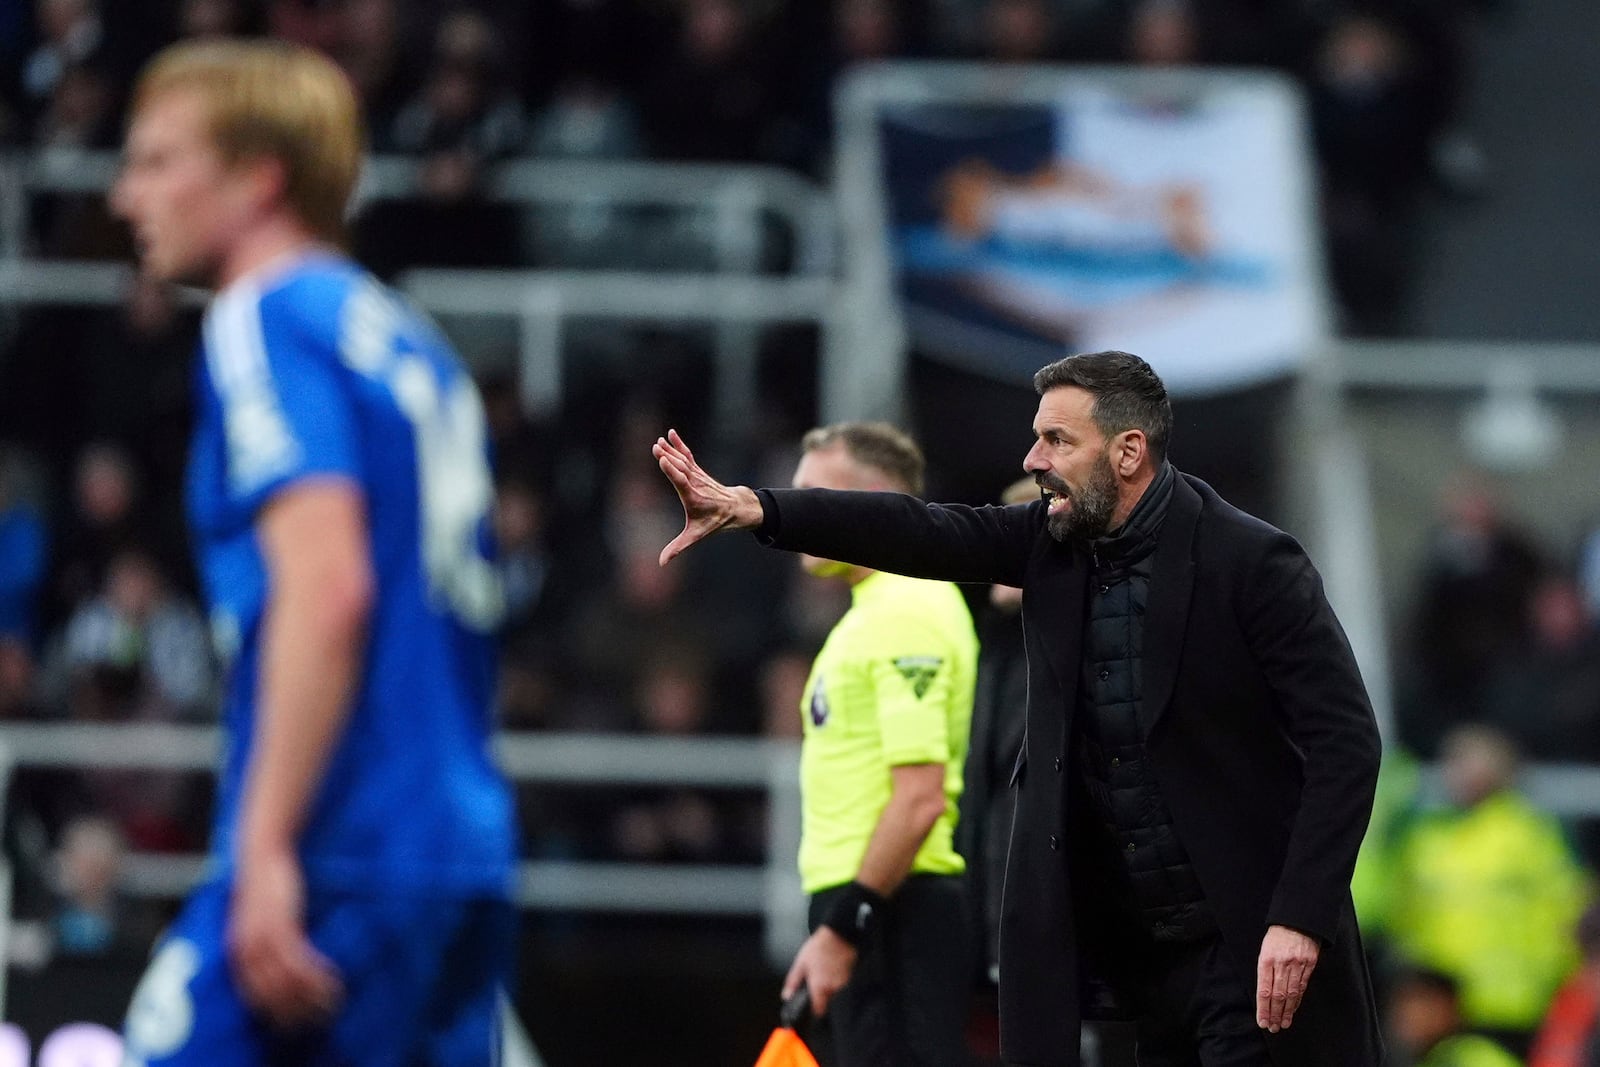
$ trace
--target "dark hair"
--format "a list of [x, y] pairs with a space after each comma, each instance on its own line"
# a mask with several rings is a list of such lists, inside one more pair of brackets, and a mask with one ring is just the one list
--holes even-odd
[[855, 462], [883, 473], [909, 493], [919, 496], [923, 490], [925, 463], [922, 451], [912, 438], [894, 426], [883, 422], [845, 422], [811, 429], [801, 441], [803, 452], [811, 452], [841, 444]]
[[1094, 399], [1091, 416], [1097, 428], [1107, 437], [1132, 429], [1142, 430], [1157, 464], [1166, 458], [1173, 422], [1171, 408], [1164, 384], [1147, 362], [1136, 355], [1119, 351], [1103, 351], [1065, 357], [1040, 369], [1034, 376], [1034, 387], [1041, 396], [1053, 389], [1070, 386], [1086, 390]]

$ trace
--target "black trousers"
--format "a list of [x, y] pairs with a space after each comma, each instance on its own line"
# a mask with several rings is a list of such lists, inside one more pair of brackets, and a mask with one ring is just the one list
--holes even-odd
[[1144, 966], [1135, 1029], [1137, 1067], [1272, 1067], [1264, 1034], [1256, 1024], [1253, 983], [1243, 982], [1220, 937], [1215, 935], [1194, 943], [1153, 945]]
[[[970, 1063], [965, 1044], [971, 962], [964, 905], [963, 879], [959, 876], [915, 875], [906, 880], [884, 908], [875, 935], [862, 946], [849, 983], [831, 1001], [826, 1018], [836, 1067], [965, 1067]], [[810, 929], [815, 930], [840, 890], [828, 889], [812, 895], [809, 907]]]

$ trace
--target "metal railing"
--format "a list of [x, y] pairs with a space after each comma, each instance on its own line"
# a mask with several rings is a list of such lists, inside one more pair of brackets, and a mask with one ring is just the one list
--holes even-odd
[[[611, 163], [516, 159], [499, 164], [485, 176], [485, 199], [530, 207], [667, 208], [702, 215], [711, 251], [709, 270], [643, 272], [557, 270], [487, 271], [415, 270], [401, 284], [430, 313], [517, 319], [523, 400], [532, 413], [549, 412], [561, 399], [563, 344], [568, 325], [575, 318], [630, 322], [702, 322], [711, 326], [716, 360], [714, 410], [721, 428], [746, 427], [757, 409], [758, 325], [810, 321], [822, 331], [822, 378], [837, 379], [848, 350], [837, 334], [842, 291], [833, 278], [836, 255], [832, 199], [827, 191], [789, 172], [770, 167], [639, 162]], [[28, 204], [38, 194], [104, 194], [119, 166], [116, 153], [50, 149], [0, 157], [0, 303], [108, 306], [117, 303], [131, 275], [126, 264], [52, 261], [25, 258]], [[419, 198], [420, 161], [402, 156], [369, 157], [357, 196], [358, 204]], [[778, 220], [793, 237], [789, 268], [785, 273], [760, 273], [766, 220]]]
[[[1600, 396], [1600, 345], [1499, 341], [1374, 341], [1333, 342], [1309, 367], [1296, 402], [1297, 433], [1306, 453], [1294, 477], [1300, 479], [1314, 556], [1324, 574], [1329, 595], [1352, 641], [1387, 740], [1394, 738], [1391, 656], [1395, 643], [1386, 620], [1386, 588], [1391, 590], [1398, 575], [1385, 575], [1384, 551], [1377, 525], [1383, 503], [1372, 486], [1374, 460], [1383, 455], [1384, 441], [1362, 441], [1352, 406], [1360, 399], [1452, 398], [1491, 406], [1509, 388], [1524, 406], [1508, 409], [1509, 419], [1539, 417], [1534, 407], [1550, 399]], [[1550, 527], [1574, 526], [1600, 508], [1600, 492], [1586, 505], [1570, 489], [1571, 461], [1543, 472], [1523, 471], [1519, 483], [1545, 483], [1544, 501], [1565, 499], [1570, 514], [1541, 516]], [[1530, 780], [1551, 785], [1536, 798], [1558, 812], [1600, 815], [1600, 803], [1574, 813], [1566, 806], [1564, 786], [1587, 791], [1586, 778], [1537, 775]], [[1441, 481], [1454, 466], [1466, 465], [1456, 440], [1434, 441], [1425, 456], [1412, 455], [1411, 465], [1436, 464]], [[1600, 447], [1592, 440], [1581, 466], [1586, 469]]]
[[[765, 866], [528, 860], [519, 864], [514, 892], [518, 905], [534, 909], [762, 917], [767, 954], [774, 965], [786, 964], [805, 936], [805, 901], [795, 864], [799, 841], [798, 741], [744, 738], [649, 738], [596, 734], [502, 733], [494, 741], [498, 762], [512, 782], [570, 786], [649, 785], [761, 791], [768, 799], [768, 828]], [[218, 727], [147, 724], [7, 724], [0, 727], [0, 801], [16, 768], [215, 772], [223, 733]], [[163, 898], [182, 895], [205, 873], [204, 857], [135, 853], [126, 858], [123, 889], [134, 895]]]
[[[831, 274], [836, 255], [832, 201], [826, 190], [781, 168], [750, 165], [646, 162], [578, 162], [520, 158], [500, 162], [486, 174], [481, 194], [488, 201], [536, 206], [564, 206], [661, 207], [711, 212], [716, 245], [732, 260], [756, 242], [763, 215], [769, 215], [787, 226], [794, 238], [793, 272], [804, 275]], [[25, 247], [28, 199], [37, 194], [104, 194], [110, 187], [121, 161], [116, 151], [45, 148], [0, 155], [0, 258], [21, 259]], [[378, 155], [367, 158], [355, 197], [357, 208], [376, 201], [420, 198], [421, 161], [411, 157]]]

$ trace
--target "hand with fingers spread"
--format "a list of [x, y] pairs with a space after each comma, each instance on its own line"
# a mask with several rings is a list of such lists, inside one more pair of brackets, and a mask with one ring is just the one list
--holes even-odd
[[659, 562], [664, 565], [688, 548], [714, 533], [729, 529], [753, 529], [763, 522], [762, 504], [752, 489], [742, 486], [728, 487], [715, 480], [698, 465], [691, 451], [676, 430], [669, 430], [667, 437], [658, 439], [652, 450], [662, 471], [672, 484], [684, 508], [685, 529], [661, 551]]
[[1285, 926], [1270, 926], [1264, 938], [1258, 964], [1256, 1009], [1258, 1026], [1272, 1033], [1289, 1028], [1306, 992], [1310, 978], [1319, 957], [1320, 945], [1316, 939]]
[[259, 855], [240, 865], [231, 901], [228, 928], [228, 950], [234, 977], [246, 1001], [271, 1023], [286, 1030], [329, 1021], [343, 999], [343, 984], [336, 967], [311, 944], [303, 926], [304, 884], [297, 858], [290, 852]]

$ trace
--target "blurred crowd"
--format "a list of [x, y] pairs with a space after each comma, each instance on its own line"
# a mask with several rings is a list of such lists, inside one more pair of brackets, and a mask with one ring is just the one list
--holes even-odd
[[[1391, 983], [1397, 1042], [1415, 1030], [1426, 1048], [1464, 1031], [1486, 1036], [1536, 1067], [1581, 1067], [1600, 1062], [1600, 919], [1593, 874], [1600, 862], [1597, 820], [1544, 810], [1519, 773], [1524, 762], [1600, 767], [1600, 531], [1591, 526], [1558, 543], [1531, 531], [1485, 476], [1463, 470], [1441, 487], [1433, 526], [1424, 540], [1418, 572], [1394, 626], [1395, 734], [1386, 755], [1374, 818], [1357, 872], [1355, 893], [1364, 930]], [[1572, 800], [1583, 796], [1580, 784], [1545, 781], [1539, 796]], [[1421, 1059], [1425, 1064], [1480, 1063], [1458, 1049], [1458, 1058]], [[1420, 776], [1418, 760], [1435, 766], [1437, 774]]]
[[[1391, 332], [1405, 294], [1417, 205], [1430, 191], [1472, 195], [1483, 190], [1486, 162], [1461, 117], [1479, 22], [1500, 6], [1493, 0], [745, 0], [495, 0], [442, 4], [405, 0], [37, 0], [5, 7], [0, 19], [0, 145], [107, 148], [115, 143], [132, 72], [151, 52], [171, 39], [266, 33], [324, 48], [348, 70], [367, 108], [374, 151], [418, 156], [430, 205], [407, 205], [404, 228], [380, 209], [356, 235], [364, 259], [381, 271], [421, 262], [495, 266], [554, 257], [584, 260], [649, 256], [600, 212], [519, 220], [472, 199], [485, 172], [514, 156], [588, 160], [647, 159], [770, 163], [826, 178], [830, 163], [830, 91], [851, 65], [886, 58], [958, 58], [1000, 63], [1085, 62], [1159, 66], [1223, 64], [1281, 70], [1304, 86], [1320, 173], [1331, 270], [1349, 332]], [[92, 204], [49, 202], [31, 220], [39, 252], [92, 257], [114, 251], [120, 238]]]
[[[353, 223], [357, 253], [385, 273], [416, 264], [661, 266], [675, 254], [649, 222], [590, 208], [522, 217], [477, 195], [493, 165], [509, 158], [766, 162], [825, 177], [829, 163], [829, 88], [851, 63], [886, 57], [957, 57], [1009, 62], [1227, 63], [1282, 69], [1305, 85], [1321, 174], [1325, 232], [1348, 331], [1388, 331], [1402, 302], [1415, 212], [1427, 194], [1480, 192], [1483, 167], [1459, 115], [1483, 0], [583, 0], [441, 6], [405, 0], [44, 0], [0, 6], [0, 144], [71, 150], [115, 146], [132, 71], [173, 38], [266, 33], [313, 44], [338, 58], [363, 94], [375, 150], [418, 157], [426, 200], [372, 204]], [[1600, 839], [1541, 810], [1516, 789], [1518, 760], [1600, 762], [1600, 534], [1549, 547], [1504, 514], [1483, 482], [1465, 477], [1447, 487], [1397, 649], [1396, 739], [1357, 883], [1358, 903], [1389, 997], [1398, 1064], [1479, 1063], [1458, 1039], [1481, 1033], [1522, 1057], [1555, 1004], [1535, 1067], [1600, 1064], [1600, 914], [1586, 912]], [[814, 337], [776, 330], [763, 339], [764, 407], [749, 428], [714, 426], [703, 387], [712, 365], [704, 335], [633, 330], [581, 333], [561, 409], [531, 420], [509, 374], [480, 380], [498, 460], [495, 526], [509, 602], [498, 713], [507, 729], [600, 731], [643, 736], [794, 736], [808, 664], [847, 596], [745, 538], [720, 539], [665, 570], [655, 560], [682, 516], [649, 457], [649, 442], [669, 422], [712, 447], [716, 469], [734, 481], [782, 485], [794, 470], [794, 443], [814, 418]], [[214, 722], [220, 674], [186, 548], [181, 495], [197, 317], [174, 293], [135, 281], [114, 308], [30, 307], [0, 326], [0, 722]], [[26, 926], [12, 958], [144, 949], [151, 919], [115, 890], [124, 851], [198, 851], [206, 835], [210, 784], [200, 776], [24, 770], [12, 783], [5, 834]], [[520, 787], [529, 857], [763, 863], [767, 848], [761, 796], [691, 789], [588, 790]], [[71, 260], [125, 257], [127, 239], [94, 196], [36, 196], [26, 222], [30, 254]], [[1004, 698], [1004, 609], [980, 605], [991, 641], [984, 686]], [[1415, 760], [1440, 761], [1438, 778], [1419, 777]]]

